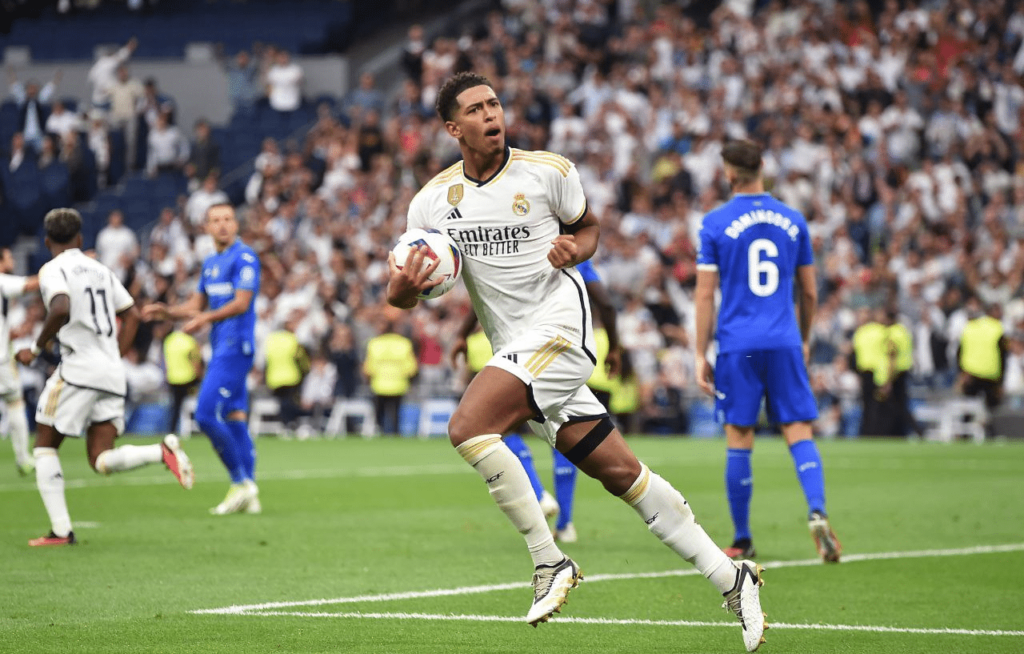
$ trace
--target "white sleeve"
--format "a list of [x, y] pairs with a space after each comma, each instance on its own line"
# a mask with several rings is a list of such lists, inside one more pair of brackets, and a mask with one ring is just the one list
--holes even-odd
[[0, 274], [0, 298], [13, 298], [23, 295], [27, 278], [13, 275], [4, 274]]
[[551, 176], [554, 186], [552, 190], [552, 204], [558, 218], [563, 224], [572, 225], [583, 217], [587, 209], [587, 203], [578, 171], [570, 162], [568, 172], [563, 176], [560, 172], [553, 170]]
[[40, 289], [46, 308], [48, 309], [54, 297], [61, 294], [70, 296], [68, 284], [64, 271], [57, 265], [52, 262], [43, 266], [39, 272]]
[[134, 305], [134, 301], [131, 295], [112, 271], [110, 274], [113, 292], [112, 298], [115, 314], [119, 314]]
[[426, 204], [423, 192], [421, 190], [413, 199], [410, 203], [407, 219], [407, 223], [406, 230], [417, 228], [424, 229], [430, 228], [428, 221], [428, 217], [425, 205]]

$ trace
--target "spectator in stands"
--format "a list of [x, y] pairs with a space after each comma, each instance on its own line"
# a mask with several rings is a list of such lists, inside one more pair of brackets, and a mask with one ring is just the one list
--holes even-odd
[[127, 171], [133, 171], [137, 169], [139, 124], [138, 109], [139, 103], [144, 96], [144, 89], [142, 83], [137, 79], [131, 76], [127, 66], [122, 65], [117, 68], [115, 82], [108, 88], [109, 104], [109, 115], [108, 122], [111, 129], [123, 131], [125, 143], [125, 161]]
[[359, 353], [356, 347], [352, 330], [349, 325], [340, 322], [335, 324], [332, 330], [328, 344], [328, 356], [336, 371], [336, 383], [333, 390], [335, 398], [346, 398], [353, 397], [358, 391], [360, 384], [360, 364]]
[[26, 143], [38, 152], [41, 148], [44, 129], [49, 112], [46, 105], [50, 102], [61, 77], [61, 72], [59, 68], [55, 73], [53, 79], [41, 87], [36, 81], [30, 80], [26, 83], [20, 82], [13, 68], [8, 68], [10, 83], [10, 93], [18, 107], [19, 114], [17, 128], [24, 136]]
[[53, 104], [51, 112], [47, 118], [45, 124], [45, 131], [55, 135], [62, 139], [69, 134], [74, 134], [83, 129], [83, 123], [81, 117], [75, 112], [68, 110], [64, 102], [60, 100], [56, 100]]
[[412, 341], [397, 331], [397, 319], [392, 312], [382, 313], [376, 315], [377, 335], [369, 340], [363, 364], [363, 372], [368, 381], [374, 397], [377, 425], [382, 434], [397, 434], [399, 430], [399, 419], [404, 398], [409, 391], [410, 381], [417, 373], [417, 364]]
[[161, 211], [157, 223], [150, 232], [149, 239], [150, 243], [159, 243], [165, 247], [166, 256], [175, 259], [184, 257], [186, 261], [192, 261], [191, 245], [186, 231], [173, 207], [164, 207]]
[[189, 197], [185, 207], [186, 216], [193, 226], [197, 227], [205, 223], [207, 210], [213, 205], [229, 203], [229, 198], [227, 194], [218, 188], [218, 177], [216, 172], [212, 172], [204, 178], [202, 186], [194, 191]]
[[105, 111], [110, 110], [110, 90], [118, 80], [117, 75], [117, 69], [128, 60], [137, 47], [137, 41], [133, 36], [123, 47], [115, 51], [107, 51], [100, 55], [88, 73], [88, 80], [92, 85], [91, 103], [93, 107]]
[[[109, 184], [109, 168], [111, 160], [111, 147], [108, 127], [102, 113], [95, 109], [90, 112], [88, 119], [88, 129], [86, 137], [88, 147], [95, 161], [97, 178], [96, 183], [101, 190]], [[72, 134], [65, 138], [65, 149], [78, 150], [78, 140], [77, 135]]]
[[116, 209], [108, 215], [108, 224], [98, 232], [96, 239], [96, 252], [98, 260], [112, 270], [123, 282], [126, 278], [127, 271], [135, 257], [139, 255], [139, 244], [134, 230], [124, 224], [124, 216], [121, 210]]
[[410, 80], [414, 80], [418, 82], [422, 77], [423, 69], [423, 58], [426, 48], [426, 44], [424, 40], [424, 32], [422, 26], [417, 23], [409, 27], [408, 31], [407, 41], [403, 48], [401, 63], [403, 69]]
[[211, 129], [209, 124], [204, 118], [196, 121], [194, 129], [195, 139], [191, 147], [191, 153], [189, 161], [185, 168], [185, 173], [190, 181], [190, 187], [196, 187], [212, 173], [215, 174], [220, 172], [220, 149], [218, 145], [211, 137]]
[[174, 100], [168, 95], [161, 92], [155, 78], [150, 77], [145, 80], [143, 87], [143, 95], [138, 101], [136, 109], [137, 113], [144, 122], [147, 129], [153, 129], [162, 113], [167, 113], [170, 124], [175, 124], [175, 114], [176, 106]]
[[170, 123], [170, 116], [166, 113], [161, 113], [153, 130], [149, 133], [146, 171], [149, 176], [167, 172], [181, 174], [190, 156], [190, 146], [188, 141], [178, 128]]
[[262, 95], [260, 84], [260, 71], [259, 62], [246, 51], [240, 51], [231, 60], [224, 60], [224, 65], [228, 80], [228, 92], [234, 111], [251, 109]]
[[269, 104], [272, 109], [279, 112], [291, 112], [299, 109], [302, 104], [302, 91], [304, 79], [304, 72], [298, 64], [292, 61], [289, 52], [281, 48], [274, 56], [274, 62], [267, 71], [266, 75], [267, 83], [267, 95]]
[[359, 122], [361, 116], [372, 110], [382, 114], [384, 110], [384, 95], [376, 86], [376, 82], [372, 73], [365, 72], [360, 75], [358, 87], [349, 92], [344, 104], [346, 110], [351, 120]]
[[34, 151], [27, 147], [24, 136], [21, 132], [15, 132], [12, 137], [11, 142], [10, 149], [7, 155], [7, 167], [10, 172], [16, 172], [24, 165], [34, 168], [36, 157]]

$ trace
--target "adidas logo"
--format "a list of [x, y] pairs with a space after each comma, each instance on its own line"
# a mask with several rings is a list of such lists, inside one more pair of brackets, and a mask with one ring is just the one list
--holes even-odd
[[460, 219], [464, 217], [459, 210], [456, 208], [446, 216], [446, 220], [451, 220]]
[[503, 355], [503, 359], [504, 358], [514, 363], [518, 364], [518, 354], [516, 353], [511, 353]]

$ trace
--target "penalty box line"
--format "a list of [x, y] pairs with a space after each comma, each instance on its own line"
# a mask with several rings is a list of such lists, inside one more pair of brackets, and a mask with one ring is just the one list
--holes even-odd
[[[199, 615], [294, 615], [316, 617], [382, 617], [412, 619], [425, 614], [409, 613], [328, 613], [275, 611], [275, 609], [398, 601], [492, 593], [530, 587], [529, 581], [512, 582], [435, 589], [428, 591], [414, 591], [342, 598], [234, 605], [215, 609], [199, 609], [188, 612]], [[905, 552], [882, 552], [844, 555], [843, 565], [865, 561], [883, 561], [895, 559], [921, 559], [933, 557], [950, 557], [1024, 552], [1024, 541], [993, 546], [936, 550], [920, 550]], [[587, 576], [587, 582], [693, 576], [700, 574], [693, 568], [685, 570], [669, 570], [661, 572], [632, 572], [612, 574], [596, 574]], [[556, 618], [561, 622], [585, 622], [589, 620], [596, 624], [668, 624], [678, 626], [730, 626], [735, 623], [674, 621], [664, 622], [637, 620], [605, 620], [598, 618], [563, 618]], [[910, 634], [958, 634], [958, 629], [928, 629], [916, 631], [894, 627], [862, 627], [855, 625], [830, 625], [848, 630], [895, 630]], [[823, 564], [820, 559], [805, 559], [798, 561], [772, 561], [762, 565], [768, 569], [805, 567]], [[518, 617], [483, 616], [442, 616], [421, 619], [482, 619], [496, 621], [521, 621]], [[1024, 636], [1024, 631], [990, 631], [964, 630], [972, 635]], [[772, 627], [789, 628], [822, 628], [822, 625], [788, 625], [784, 627], [773, 623]]]

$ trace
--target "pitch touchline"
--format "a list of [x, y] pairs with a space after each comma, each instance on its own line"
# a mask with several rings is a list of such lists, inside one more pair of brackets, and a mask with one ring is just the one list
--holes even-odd
[[[406, 620], [500, 622], [523, 623], [522, 616], [501, 616], [415, 613], [398, 612], [394, 613], [345, 613], [267, 611], [242, 614], [252, 616], [314, 617], [325, 618], [402, 619]], [[1024, 631], [955, 629], [951, 628], [910, 628], [858, 625], [772, 623], [770, 625], [771, 630], [784, 629], [842, 631], [948, 635], [997, 636], [1024, 636]], [[737, 622], [680, 621], [628, 619], [553, 617], [552, 622], [576, 624], [703, 627], [718, 627], [735, 628], [740, 626]]]
[[[476, 594], [531, 587], [530, 582], [509, 582], [509, 583], [381, 594], [336, 598], [240, 605], [211, 609], [200, 609], [189, 612], [196, 614], [241, 615], [254, 613], [272, 615], [266, 610], [273, 609], [390, 601]], [[965, 548], [855, 554], [844, 555], [843, 564], [864, 561], [957, 556], [1024, 551], [1024, 543], [978, 546]], [[695, 569], [655, 572], [605, 574], [587, 575], [587, 583], [604, 581], [693, 576], [699, 574]], [[764, 567], [771, 569], [823, 565], [819, 558], [793, 561], [778, 561], [763, 563]], [[309, 612], [300, 615], [315, 615]], [[356, 616], [372, 615], [360, 613]]]

